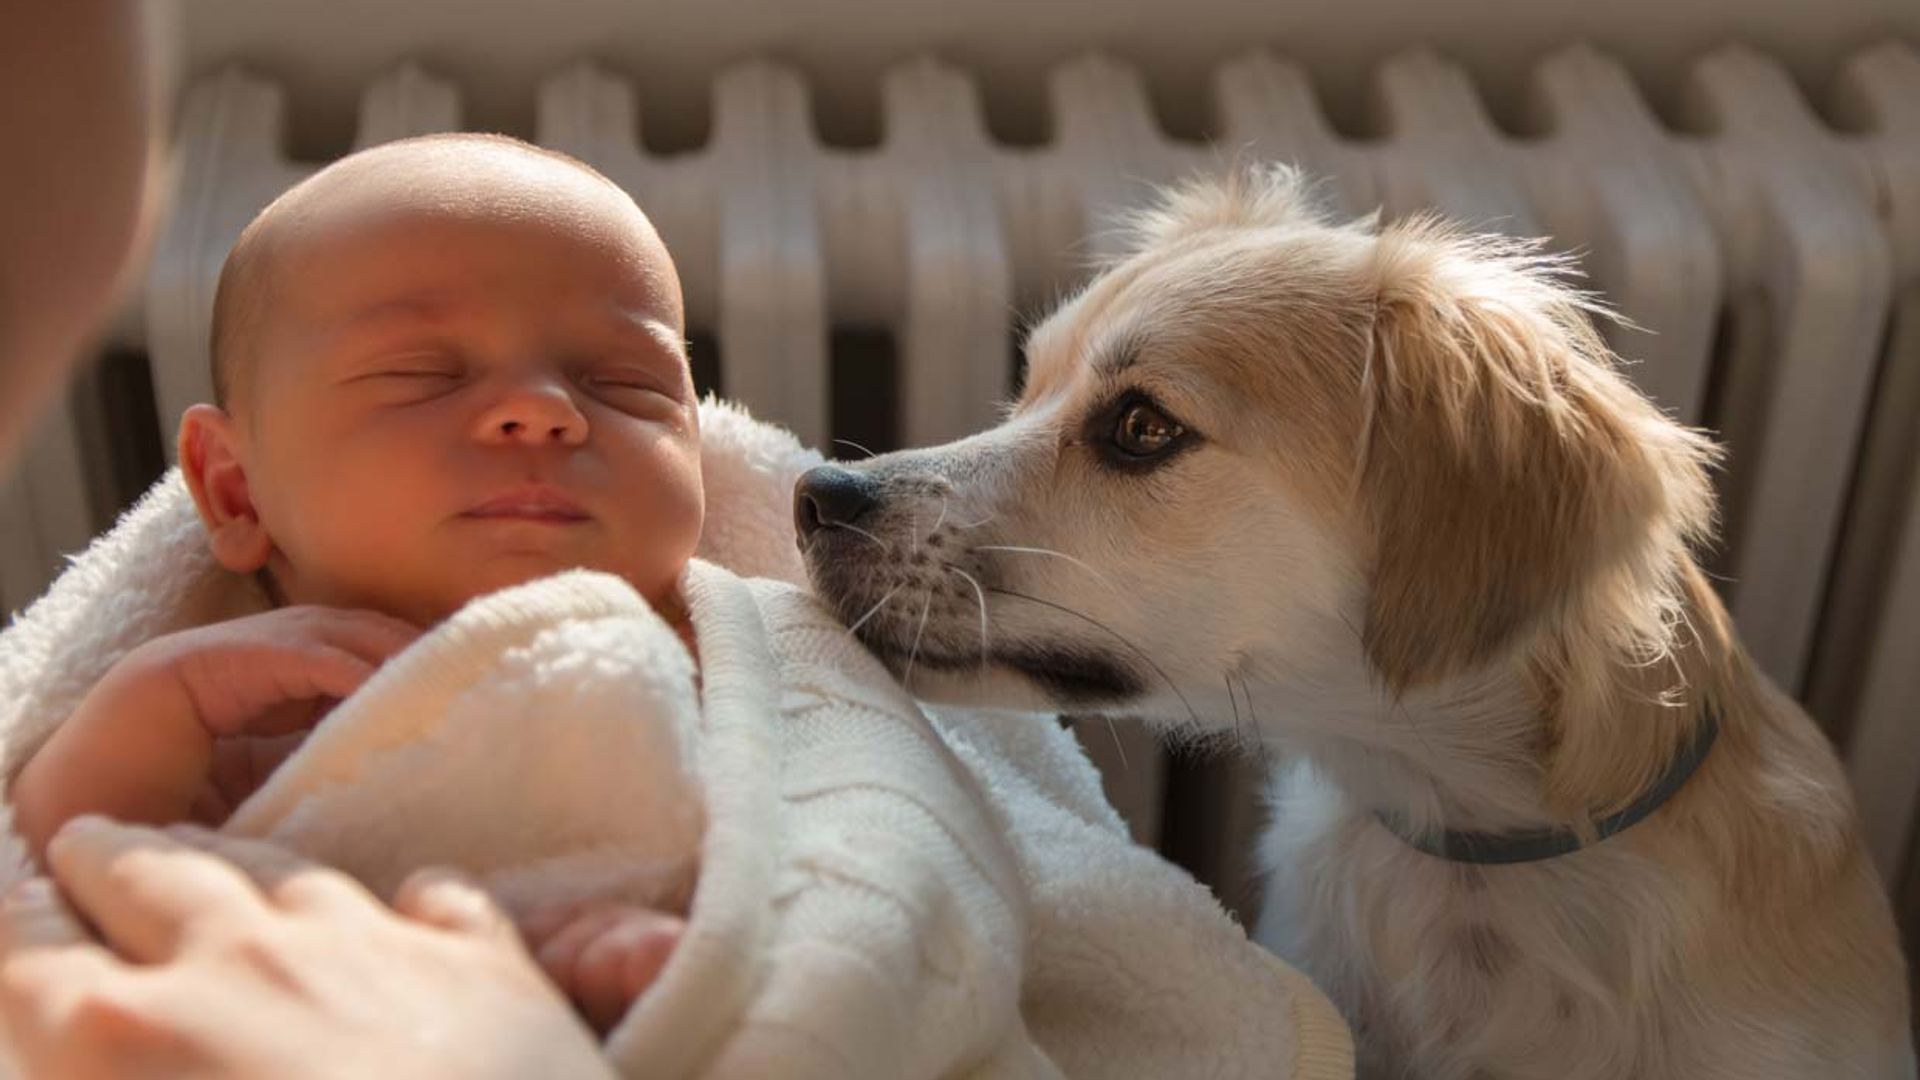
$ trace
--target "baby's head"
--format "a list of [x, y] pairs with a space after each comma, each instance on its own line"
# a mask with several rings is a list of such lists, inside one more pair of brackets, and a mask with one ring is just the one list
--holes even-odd
[[215, 307], [212, 355], [218, 403], [189, 409], [179, 435], [179, 459], [220, 563], [238, 573], [266, 572], [283, 602], [371, 608], [430, 626], [475, 596], [563, 569], [582, 566], [621, 575], [656, 606], [667, 606], [701, 531], [703, 511], [696, 408], [686, 356], [681, 289], [672, 262], [651, 224], [624, 192], [579, 162], [507, 138], [465, 135], [416, 138], [359, 152], [326, 168], [273, 202], [245, 231], [223, 267]]

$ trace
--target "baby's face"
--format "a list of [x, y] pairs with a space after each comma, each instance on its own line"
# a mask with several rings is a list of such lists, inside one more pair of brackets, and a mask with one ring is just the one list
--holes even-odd
[[275, 265], [246, 388], [234, 407], [251, 498], [274, 550], [268, 565], [289, 601], [375, 608], [428, 626], [482, 593], [576, 566], [621, 575], [656, 605], [668, 598], [700, 535], [703, 510], [695, 403], [685, 354], [680, 293], [671, 263], [642, 217], [616, 192], [563, 166], [534, 163], [498, 191], [462, 175], [455, 192], [416, 197], [404, 185], [434, 180], [400, 176], [401, 187], [352, 193], [309, 214]]

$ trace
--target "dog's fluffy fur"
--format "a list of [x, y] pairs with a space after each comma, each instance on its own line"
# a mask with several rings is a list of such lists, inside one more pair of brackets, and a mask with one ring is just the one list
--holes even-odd
[[[1688, 550], [1711, 527], [1710, 444], [1652, 407], [1620, 374], [1557, 263], [1526, 244], [1464, 235], [1434, 220], [1334, 225], [1317, 213], [1295, 175], [1278, 170], [1189, 185], [1131, 223], [1128, 252], [1030, 335], [1026, 388], [1001, 427], [947, 446], [887, 455], [849, 466], [869, 504], [851, 521], [821, 500], [807, 556], [816, 585], [869, 645], [925, 696], [1157, 716], [1174, 729], [1260, 739], [1283, 755], [1264, 852], [1273, 872], [1260, 938], [1314, 974], [1354, 1021], [1366, 1076], [1469, 1080], [1860, 1078], [1913, 1075], [1903, 965], [1889, 908], [1862, 847], [1842, 770], [1809, 718], [1754, 670]], [[1711, 705], [1722, 716], [1720, 740], [1694, 778], [1651, 818], [1585, 851], [1533, 864], [1476, 868], [1420, 854], [1377, 822], [1383, 811], [1430, 830], [1566, 825], [1587, 833], [1659, 778]]]

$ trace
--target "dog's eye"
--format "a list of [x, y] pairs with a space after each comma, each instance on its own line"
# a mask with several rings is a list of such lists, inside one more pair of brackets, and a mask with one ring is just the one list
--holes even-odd
[[1141, 458], [1158, 456], [1171, 448], [1184, 433], [1184, 428], [1152, 405], [1145, 402], [1135, 402], [1122, 409], [1117, 419], [1112, 438], [1114, 445], [1126, 454]]

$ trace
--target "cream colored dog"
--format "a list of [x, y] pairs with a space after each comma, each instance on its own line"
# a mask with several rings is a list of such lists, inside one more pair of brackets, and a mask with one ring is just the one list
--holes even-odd
[[1755, 671], [1688, 549], [1711, 524], [1710, 444], [1664, 417], [1620, 376], [1556, 263], [1521, 244], [1464, 236], [1435, 222], [1335, 225], [1314, 212], [1289, 172], [1190, 185], [1133, 223], [1131, 250], [1030, 335], [1025, 391], [1001, 427], [952, 444], [815, 470], [800, 482], [795, 513], [815, 584], [868, 645], [925, 697], [1155, 716], [1174, 731], [1238, 733], [1282, 754], [1265, 853], [1273, 872], [1261, 939], [1314, 974], [1354, 1021], [1366, 1076], [1464, 1080], [1879, 1078], [1914, 1075], [1903, 964], [1887, 902], [1863, 847], [1836, 757], [1806, 715]]

